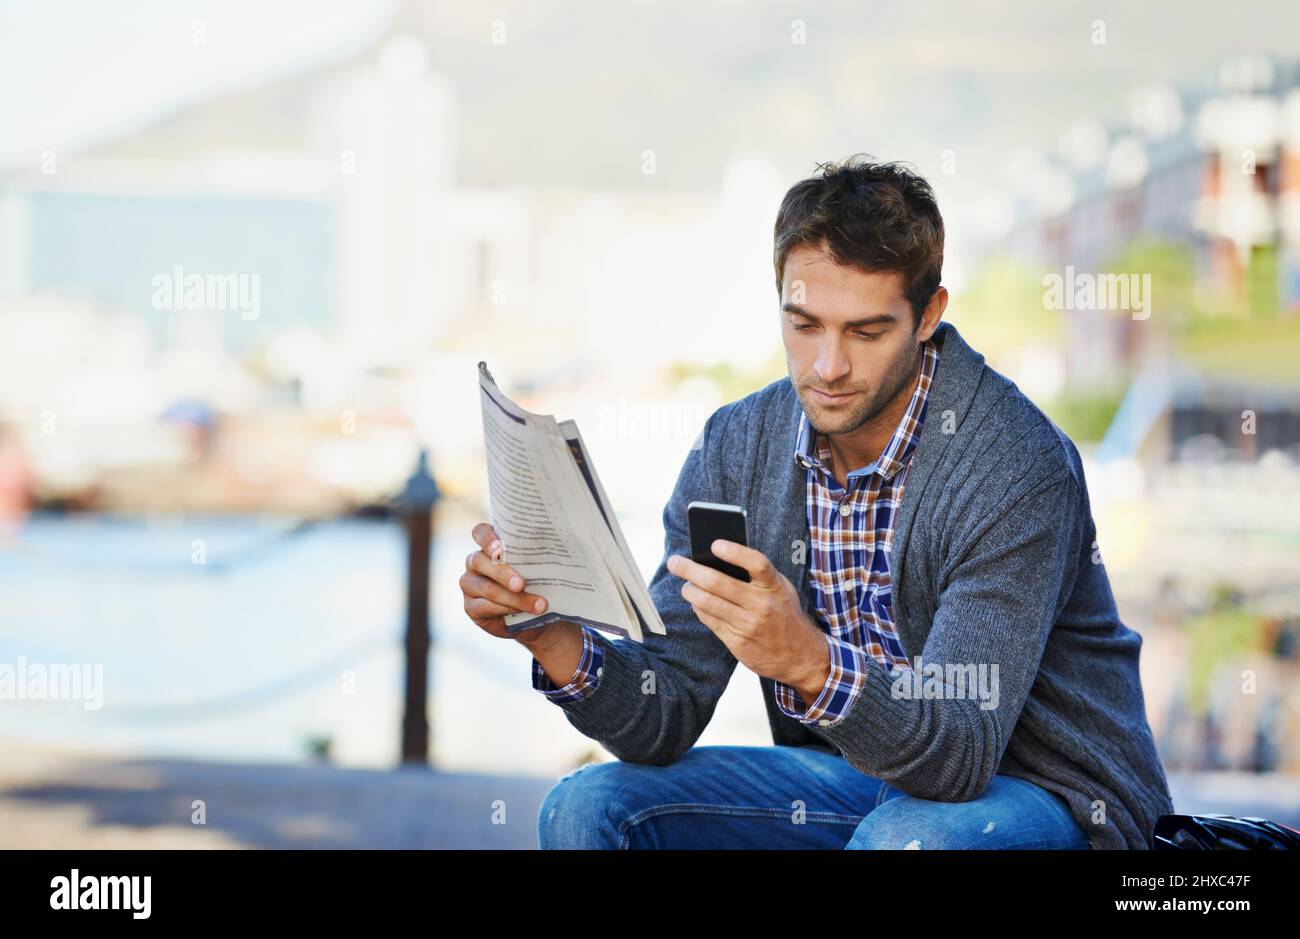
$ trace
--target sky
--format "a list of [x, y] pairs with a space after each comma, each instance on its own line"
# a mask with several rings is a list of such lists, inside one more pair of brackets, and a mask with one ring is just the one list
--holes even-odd
[[[1208, 83], [1225, 57], [1246, 52], [1300, 57], [1300, 4], [1277, 2], [1063, 0], [1049, 4], [1004, 0], [883, 5], [851, 0], [665, 0], [497, 0], [493, 4], [403, 3], [398, 0], [133, 0], [126, 2], [0, 0], [0, 167], [36, 165], [45, 150], [65, 151], [146, 126], [191, 103], [351, 57], [374, 42], [396, 15], [422, 28], [432, 47], [432, 65], [450, 78], [459, 98], [458, 182], [474, 187], [568, 186], [713, 190], [736, 153], [763, 152], [791, 179], [808, 174], [816, 162], [862, 151], [887, 159], [907, 159], [932, 176], [946, 153], [954, 156], [958, 172], [944, 186], [957, 191], [966, 180], [984, 187], [1004, 176], [1025, 147], [1053, 148], [1072, 119], [1123, 119], [1134, 91], [1153, 82]], [[656, 149], [659, 169], [652, 180], [640, 172], [641, 153]], [[508, 43], [490, 41], [496, 21], [504, 23]], [[806, 42], [790, 41], [795, 22], [803, 24]], [[195, 45], [196, 22], [207, 40]]]
[[[901, 5], [868, 4], [858, 0], [620, 0], [494, 0], [492, 4], [397, 0], [42, 0], [0, 0], [0, 169], [37, 166], [48, 150], [65, 160], [70, 152], [143, 129], [208, 98], [304, 74], [370, 49], [396, 23], [425, 37], [432, 67], [447, 78], [456, 96], [456, 185], [475, 188], [569, 188], [717, 192], [736, 158], [759, 155], [784, 184], [812, 173], [817, 163], [859, 152], [910, 162], [933, 183], [949, 226], [950, 249], [1008, 223], [1007, 194], [1023, 188], [1027, 150], [1060, 158], [1060, 142], [1071, 124], [1082, 120], [1124, 121], [1134, 93], [1155, 83], [1187, 88], [1211, 85], [1224, 59], [1242, 53], [1271, 53], [1300, 61], [1300, 4], [1257, 0], [1229, 6], [1209, 0], [1062, 0], [1048, 4], [1015, 0], [947, 0]], [[961, 251], [952, 250], [948, 274], [962, 281]], [[655, 174], [641, 172], [646, 151], [655, 153]]]
[[[117, 2], [64, 0], [0, 1], [0, 127], [0, 167], [36, 163], [42, 151], [74, 149], [149, 123], [186, 104], [225, 91], [300, 72], [351, 55], [383, 30], [396, 3], [392, 0], [222, 0], [213, 3], [188, 0], [124, 0]], [[206, 30], [205, 43], [194, 43], [196, 21]]]

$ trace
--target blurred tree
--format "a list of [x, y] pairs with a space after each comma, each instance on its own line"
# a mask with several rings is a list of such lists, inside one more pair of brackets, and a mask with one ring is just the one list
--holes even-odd
[[1044, 342], [1058, 344], [1065, 339], [1064, 311], [1049, 309], [1044, 302], [1044, 277], [1047, 272], [1035, 269], [1007, 257], [995, 257], [987, 262], [972, 281], [959, 295], [952, 297], [945, 318], [952, 321], [968, 342], [991, 362], [1008, 361], [1027, 348]]
[[675, 363], [669, 367], [668, 381], [671, 388], [690, 378], [701, 377], [711, 379], [719, 390], [720, 400], [725, 403], [737, 400], [777, 379], [789, 374], [783, 347], [779, 335], [773, 337], [774, 345], [773, 351], [761, 365], [752, 368], [742, 369], [726, 361], [719, 361], [711, 365], [703, 365], [696, 363]]
[[310, 734], [302, 741], [309, 757], [316, 762], [330, 763], [332, 754], [332, 737], [328, 735]]
[[1116, 271], [1152, 271], [1152, 321], [1169, 323], [1174, 352], [1179, 359], [1213, 377], [1290, 385], [1300, 384], [1300, 372], [1295, 363], [1295, 350], [1300, 348], [1300, 317], [1280, 316], [1280, 274], [1275, 246], [1258, 246], [1253, 250], [1247, 264], [1244, 290], [1240, 291], [1198, 278], [1192, 250], [1187, 244], [1149, 238], [1135, 240], [1114, 262]]
[[1182, 628], [1191, 641], [1186, 675], [1188, 686], [1188, 710], [1191, 716], [1203, 716], [1209, 708], [1209, 691], [1217, 669], [1247, 652], [1269, 653], [1268, 645], [1264, 640], [1263, 620], [1243, 604], [1240, 594], [1230, 583], [1215, 584], [1207, 610], [1184, 621]]
[[1084, 442], [1093, 443], [1100, 442], [1118, 410], [1124, 397], [1122, 390], [1118, 388], [1086, 393], [1065, 393], [1040, 403], [1042, 410], [1076, 443]]
[[1150, 276], [1149, 319], [1132, 321], [1130, 310], [1112, 311], [1112, 315], [1126, 318], [1137, 326], [1180, 329], [1184, 327], [1195, 311], [1196, 281], [1195, 259], [1191, 246], [1186, 243], [1151, 235], [1138, 235], [1108, 261], [1105, 270]]
[[[1024, 354], [1032, 350], [1047, 348], [1059, 353], [1067, 341], [1067, 311], [1049, 308], [1045, 301], [1045, 277], [1050, 271], [1036, 269], [1006, 257], [997, 257], [985, 264], [972, 282], [950, 305], [950, 318], [966, 338], [995, 368], [1013, 375]], [[1075, 442], [1095, 442], [1101, 439], [1114, 416], [1123, 397], [1123, 386], [1078, 392], [1067, 390], [1052, 398], [1036, 402]]]
[[1276, 244], [1255, 245], [1251, 251], [1246, 273], [1246, 300], [1252, 320], [1269, 322], [1276, 320], [1280, 306], [1279, 300], [1280, 276]]

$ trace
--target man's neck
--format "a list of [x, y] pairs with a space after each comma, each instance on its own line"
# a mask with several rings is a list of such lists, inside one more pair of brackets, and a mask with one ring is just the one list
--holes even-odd
[[873, 418], [848, 434], [826, 435], [831, 457], [831, 473], [841, 486], [847, 486], [847, 476], [848, 472], [871, 464], [880, 458], [906, 412], [916, 388], [924, 353], [918, 356], [910, 380], [904, 383], [893, 400]]

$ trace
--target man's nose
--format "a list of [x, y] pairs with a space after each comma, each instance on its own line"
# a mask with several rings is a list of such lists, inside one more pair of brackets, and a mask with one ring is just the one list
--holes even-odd
[[822, 343], [814, 367], [821, 381], [827, 385], [833, 385], [850, 373], [850, 364], [848, 356], [843, 344], [838, 337], [830, 336]]

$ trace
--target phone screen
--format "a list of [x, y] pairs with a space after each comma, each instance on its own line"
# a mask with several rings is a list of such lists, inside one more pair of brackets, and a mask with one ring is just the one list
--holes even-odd
[[717, 558], [710, 547], [714, 540], [725, 539], [748, 547], [745, 510], [739, 506], [702, 502], [693, 502], [688, 505], [688, 521], [692, 560], [746, 582], [751, 580], [749, 573], [745, 569]]

